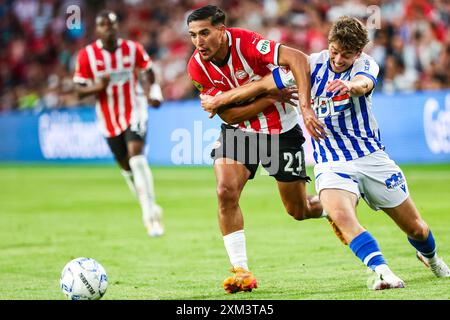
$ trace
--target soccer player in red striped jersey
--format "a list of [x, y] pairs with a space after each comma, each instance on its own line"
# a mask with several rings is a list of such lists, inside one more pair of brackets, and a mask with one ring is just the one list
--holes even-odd
[[[148, 101], [154, 107], [159, 107], [163, 99], [160, 86], [156, 83], [152, 67], [152, 61], [145, 51], [142, 45], [134, 41], [118, 38], [118, 22], [117, 15], [110, 11], [103, 11], [96, 16], [96, 32], [98, 39], [79, 51], [76, 68], [73, 80], [76, 84], [76, 91], [80, 99], [90, 95], [95, 95], [97, 99], [96, 106], [96, 113], [100, 128], [117, 162], [122, 169], [122, 173], [131, 191], [137, 195], [141, 206], [143, 221], [149, 236], [161, 236], [164, 232], [162, 221], [162, 208], [156, 204], [152, 174], [144, 154], [145, 139], [147, 130], [147, 111]], [[148, 100], [139, 81], [141, 74], [147, 77], [144, 83], [150, 86]]]
[[[306, 195], [305, 183], [310, 180], [306, 174], [303, 147], [304, 138], [299, 123], [300, 119], [295, 104], [288, 103], [290, 96], [288, 91], [286, 100], [278, 89], [268, 95], [259, 97], [249, 103], [261, 108], [261, 112], [248, 120], [246, 113], [238, 114], [246, 108], [235, 108], [231, 113], [226, 109], [217, 112], [223, 121], [221, 134], [211, 155], [214, 160], [214, 168], [217, 181], [217, 193], [219, 209], [219, 223], [228, 255], [235, 275], [224, 280], [224, 288], [227, 292], [250, 291], [256, 287], [256, 280], [248, 268], [243, 218], [239, 203], [241, 193], [248, 180], [253, 178], [260, 162], [265, 169], [276, 179], [282, 201], [288, 213], [298, 220], [321, 217], [322, 207], [317, 199]], [[305, 55], [299, 51], [265, 39], [255, 32], [236, 28], [225, 28], [225, 13], [216, 6], [209, 5], [193, 11], [188, 17], [187, 21], [190, 37], [196, 48], [188, 64], [188, 72], [194, 84], [201, 93], [213, 96], [250, 82], [260, 79], [271, 72], [275, 65], [285, 65], [290, 67], [299, 85], [298, 98], [305, 121], [317, 135], [321, 134], [322, 128], [309, 105], [310, 95], [309, 66]]]

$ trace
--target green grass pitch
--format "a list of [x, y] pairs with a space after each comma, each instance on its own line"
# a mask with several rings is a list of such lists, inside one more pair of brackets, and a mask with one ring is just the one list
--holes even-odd
[[[116, 166], [33, 166], [8, 164], [0, 167], [0, 299], [48, 299], [52, 300], [65, 299], [59, 288], [60, 273], [64, 265], [73, 258], [83, 256], [95, 258], [105, 267], [109, 277], [109, 285], [104, 299], [118, 300], [137, 299], [228, 299], [232, 300], [267, 299], [450, 299], [450, 279], [438, 279], [418, 261], [405, 236], [384, 213], [371, 211], [364, 202], [359, 203], [358, 214], [361, 222], [377, 239], [384, 254], [394, 272], [406, 282], [406, 289], [371, 292], [366, 287], [366, 269], [350, 250], [338, 241], [325, 219], [295, 221], [285, 213], [274, 180], [267, 176], [259, 175], [247, 184], [241, 199], [241, 206], [244, 213], [249, 265], [258, 280], [259, 288], [250, 293], [227, 295], [222, 288], [222, 280], [229, 275], [229, 263], [217, 222], [217, 205], [215, 193], [215, 180], [212, 167], [190, 168], [159, 167], [153, 168], [158, 201], [165, 210], [166, 235], [156, 239], [148, 238], [143, 227], [139, 205], [128, 189]], [[402, 166], [408, 180], [411, 194], [426, 221], [432, 228], [440, 254], [450, 263], [450, 164], [423, 166]], [[313, 194], [313, 183], [307, 187]], [[312, 176], [312, 167], [307, 171]]]

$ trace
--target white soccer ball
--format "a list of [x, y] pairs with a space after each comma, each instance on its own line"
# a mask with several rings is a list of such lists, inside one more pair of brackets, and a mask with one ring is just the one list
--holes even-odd
[[61, 289], [68, 299], [73, 300], [98, 300], [105, 294], [108, 283], [108, 278], [105, 270], [102, 265], [92, 258], [79, 257], [68, 262], [63, 269], [61, 274], [60, 283]]

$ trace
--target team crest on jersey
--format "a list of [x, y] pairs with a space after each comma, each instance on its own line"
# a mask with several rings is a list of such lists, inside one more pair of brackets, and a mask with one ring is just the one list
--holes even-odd
[[193, 83], [196, 88], [201, 92], [203, 91], [203, 86], [198, 82], [194, 80], [192, 80]]
[[271, 51], [270, 46], [270, 41], [268, 40], [260, 40], [257, 45], [256, 47], [259, 52], [264, 55], [269, 53]]
[[247, 72], [241, 69], [240, 69], [235, 72], [235, 77], [240, 80], [241, 80], [245, 79], [248, 75]]

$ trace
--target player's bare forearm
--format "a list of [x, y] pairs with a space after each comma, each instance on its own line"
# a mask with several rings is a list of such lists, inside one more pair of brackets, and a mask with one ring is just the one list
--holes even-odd
[[365, 76], [355, 76], [352, 80], [352, 87], [350, 91], [350, 95], [356, 97], [364, 95], [372, 90], [374, 86], [372, 80]]
[[75, 91], [79, 99], [83, 99], [83, 98], [91, 95], [95, 95], [101, 92], [107, 88], [109, 84], [110, 80], [110, 76], [109, 74], [105, 74], [105, 75], [92, 84], [76, 84], [75, 89]]
[[276, 101], [274, 98], [266, 97], [258, 98], [249, 104], [231, 107], [226, 106], [219, 108], [217, 113], [221, 119], [229, 124], [237, 124], [244, 121], [251, 119], [271, 105]]
[[282, 45], [279, 49], [279, 65], [288, 66], [292, 72], [296, 81], [297, 86], [298, 90], [299, 100], [299, 104], [301, 108], [310, 107], [311, 94], [310, 73], [310, 69], [308, 60], [308, 56], [301, 51]]
[[338, 79], [332, 81], [328, 83], [325, 89], [329, 92], [339, 95], [347, 93], [354, 97], [358, 97], [364, 95], [372, 90], [374, 86], [374, 84], [372, 80], [366, 76], [362, 75], [356, 75], [351, 81], [347, 81]]
[[86, 85], [81, 85], [77, 84], [75, 87], [75, 91], [78, 97], [78, 99], [82, 99], [86, 97], [91, 95], [95, 95], [104, 90], [104, 87], [102, 83], [98, 83], [96, 84], [88, 86]]
[[155, 82], [155, 76], [153, 71], [151, 70], [153, 69], [149, 69], [147, 70], [140, 70], [139, 73], [139, 79], [141, 84], [144, 91], [145, 92], [149, 92], [150, 90], [151, 85]]
[[[297, 96], [297, 91], [296, 87], [293, 87], [280, 90], [275, 85], [275, 89], [270, 90], [268, 93], [257, 98], [251, 102], [246, 104], [222, 106], [218, 110], [210, 111], [205, 109], [205, 111], [211, 112], [210, 117], [217, 113], [225, 121], [231, 124], [234, 124], [254, 118], [259, 113], [265, 110], [269, 106], [278, 101], [278, 102], [287, 103], [291, 105], [296, 105], [298, 101]], [[210, 97], [209, 95], [204, 97]]]
[[156, 82], [156, 78], [153, 70], [151, 69], [149, 69], [146, 73], [148, 83], [151, 85]]
[[318, 140], [325, 137], [325, 131], [322, 123], [317, 118], [310, 105], [311, 97], [310, 69], [307, 55], [298, 50], [282, 45], [279, 49], [279, 65], [288, 66], [291, 70], [295, 78], [298, 89], [298, 95], [299, 103], [306, 129], [311, 136], [316, 140]]
[[219, 108], [223, 106], [228, 105], [240, 103], [247, 101], [260, 95], [268, 93], [269, 91], [277, 89], [271, 73], [260, 80], [251, 82], [244, 85], [222, 93], [214, 97], [216, 108]]
[[148, 92], [148, 101], [151, 106], [155, 108], [158, 108], [161, 104], [164, 99], [160, 85], [157, 83], [155, 74], [153, 70], [151, 69], [147, 69], [149, 70], [143, 71], [143, 75], [142, 77], [143, 79], [142, 83], [144, 92]]

